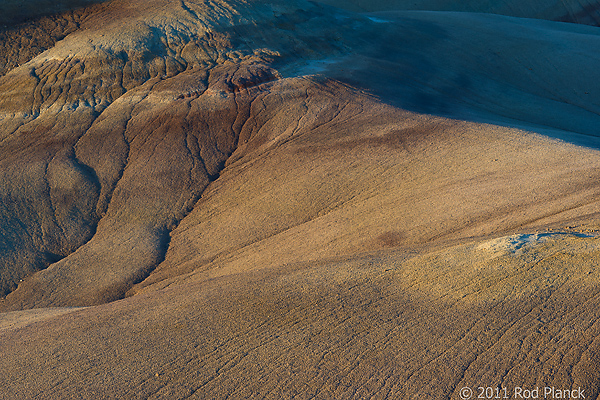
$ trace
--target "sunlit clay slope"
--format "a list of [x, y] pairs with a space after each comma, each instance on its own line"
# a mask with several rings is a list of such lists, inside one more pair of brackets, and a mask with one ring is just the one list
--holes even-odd
[[598, 345], [600, 190], [600, 153], [597, 149], [600, 120], [600, 38], [597, 27], [474, 13], [402, 11], [362, 14], [305, 1], [149, 1], [141, 3], [116, 0], [34, 20], [3, 31], [13, 41], [24, 32], [37, 33], [34, 49], [4, 44], [4, 71], [0, 79], [0, 353], [0, 399], [113, 398], [184, 398], [460, 399], [463, 388], [491, 387], [582, 390], [589, 399], [600, 395]]
[[[287, 55], [283, 52], [288, 42], [296, 43], [295, 57], [336, 51], [336, 44], [326, 30], [320, 38], [289, 33], [277, 36], [279, 51], [263, 47], [270, 36], [268, 18], [288, 12], [291, 22], [306, 23], [307, 33], [321, 25], [322, 11], [307, 3], [303, 6], [316, 10], [310, 19], [299, 8], [264, 4], [246, 5], [212, 4], [190, 5], [156, 1], [144, 11], [117, 1], [50, 49], [0, 78], [2, 205], [3, 252], [2, 289], [7, 294], [26, 274], [63, 259], [22, 285], [26, 299], [45, 298], [29, 305], [48, 305], [57, 302], [91, 304], [117, 298], [130, 283], [142, 279], [162, 258], [169, 240], [169, 231], [190, 211], [208, 183], [215, 179], [238, 143], [242, 127], [247, 122], [253, 95], [248, 89], [278, 77], [270, 64]], [[310, 49], [308, 43], [322, 49]]]
[[469, 243], [406, 260], [406, 254], [391, 251], [344, 261], [299, 265], [226, 276], [201, 283], [182, 285], [71, 313], [1, 333], [2, 398], [213, 399], [242, 398], [391, 399], [460, 399], [461, 388], [472, 387], [475, 394], [478, 386], [504, 387], [511, 397], [515, 390], [554, 387], [563, 390], [582, 390], [587, 399], [598, 397], [598, 303], [598, 239], [568, 235], [542, 236], [515, 235], [475, 244]]

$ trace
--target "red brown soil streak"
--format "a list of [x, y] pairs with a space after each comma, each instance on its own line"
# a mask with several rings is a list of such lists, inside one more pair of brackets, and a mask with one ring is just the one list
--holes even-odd
[[[40, 249], [40, 240], [47, 240], [44, 257], [68, 256], [26, 280], [2, 305], [7, 309], [74, 304], [99, 305], [59, 316], [42, 315], [38, 323], [0, 331], [1, 397], [34, 398], [327, 398], [406, 398], [457, 399], [460, 387], [480, 385], [545, 385], [583, 387], [590, 396], [598, 396], [599, 254], [597, 238], [571, 233], [514, 243], [511, 233], [561, 226], [598, 228], [600, 158], [599, 153], [514, 129], [412, 113], [391, 106], [382, 99], [324, 77], [281, 77], [271, 68], [277, 53], [325, 54], [337, 55], [347, 45], [366, 42], [354, 38], [330, 48], [311, 35], [325, 18], [323, 8], [311, 24], [305, 10], [286, 13], [257, 1], [262, 14], [258, 32], [232, 52], [238, 34], [258, 29], [250, 25], [204, 36], [157, 29], [133, 29], [153, 51], [101, 53], [108, 58], [71, 56], [68, 39], [31, 69], [14, 70], [0, 80], [5, 109], [18, 111], [19, 100], [31, 107], [35, 117], [18, 114], [3, 119], [1, 208], [4, 252], [21, 233], [27, 245]], [[374, 64], [394, 56], [396, 66], [410, 61], [410, 52], [402, 52], [416, 36], [401, 24], [408, 41], [367, 52]], [[350, 26], [378, 29], [361, 17], [335, 14], [329, 20], [337, 34]], [[285, 38], [276, 50], [247, 51], [251, 38], [264, 47], [264, 38], [277, 31]], [[72, 221], [79, 213], [99, 219], [90, 241]], [[113, 43], [80, 31], [90, 55]], [[182, 43], [193, 37], [212, 42], [185, 58]], [[577, 63], [576, 41], [544, 53], [559, 71], [555, 49], [561, 47]], [[122, 60], [114, 75], [89, 76], [112, 62]], [[178, 23], [194, 16], [189, 10], [201, 3], [185, 2]], [[489, 32], [474, 22], [507, 20], [471, 16], [469, 28]], [[13, 79], [38, 102], [19, 98]], [[421, 31], [442, 22], [410, 20]], [[69, 72], [62, 64], [77, 68], [76, 79], [57, 79]], [[435, 79], [447, 70], [432, 68], [425, 76]], [[563, 77], [559, 72], [543, 82], [555, 84]], [[68, 250], [69, 254], [51, 252], [50, 244]], [[448, 82], [465, 82], [450, 70]], [[93, 102], [116, 93], [111, 102]], [[411, 51], [424, 57], [418, 42]], [[451, 45], [438, 37], [441, 49]], [[107, 11], [99, 21], [115, 15]]]

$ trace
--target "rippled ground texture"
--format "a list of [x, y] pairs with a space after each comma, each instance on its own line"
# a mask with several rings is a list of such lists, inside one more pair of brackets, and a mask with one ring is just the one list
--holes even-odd
[[150, 1], [140, 4], [116, 0], [91, 5], [63, 3], [60, 10], [42, 8], [0, 31], [0, 338], [0, 398], [321, 398], [458, 399], [464, 388], [493, 387], [536, 389], [584, 390], [586, 398], [598, 397], [598, 231], [600, 154], [597, 150], [600, 102], [598, 29], [580, 15], [595, 19], [593, 3], [562, 2], [535, 16], [536, 4], [503, 2], [487, 9], [468, 3], [432, 2], [416, 11], [400, 2], [372, 3], [371, 14], [355, 13], [361, 2], [336, 2], [333, 6], [301, 1]]

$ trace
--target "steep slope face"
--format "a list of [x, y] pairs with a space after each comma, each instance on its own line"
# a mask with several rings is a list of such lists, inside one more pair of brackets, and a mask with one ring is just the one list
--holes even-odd
[[360, 12], [369, 12], [389, 10], [417, 10], [440, 11], [452, 11], [486, 13], [491, 13], [524, 18], [533, 18], [600, 26], [600, 4], [595, 0], [556, 0], [550, 1], [528, 0], [511, 0], [491, 1], [469, 0], [462, 1], [448, 0], [322, 0], [318, 2]]
[[[285, 93], [285, 100], [265, 94], [258, 97], [251, 108], [250, 121], [242, 130], [241, 138], [250, 138], [234, 152], [218, 180], [212, 183], [191, 212], [172, 233], [167, 257], [146, 280], [135, 287], [131, 294], [148, 285], [150, 290], [189, 280], [196, 281], [243, 271], [324, 260], [399, 246], [408, 247], [528, 228], [535, 229], [557, 222], [596, 215], [600, 210], [598, 176], [598, 153], [511, 129], [423, 116], [395, 109], [339, 84], [306, 81], [296, 88], [280, 81], [267, 85], [270, 93]], [[283, 103], [285, 115], [268, 112]]]
[[[2, 181], [2, 290], [5, 295], [32, 272], [52, 266], [24, 281], [4, 302], [5, 310], [55, 305], [88, 305], [118, 299], [164, 260], [172, 229], [194, 208], [207, 185], [218, 176], [227, 163], [234, 171], [259, 156], [274, 160], [297, 159], [296, 151], [281, 145], [297, 138], [349, 134], [357, 122], [368, 143], [371, 132], [380, 131], [373, 140], [403, 143], [426, 131], [434, 141], [471, 131], [472, 127], [444, 128], [445, 122], [410, 122], [412, 118], [360, 96], [351, 88], [333, 85], [339, 93], [331, 96], [327, 80], [295, 80], [295, 76], [316, 72], [374, 90], [383, 100], [413, 108], [423, 105], [437, 112], [452, 104], [448, 114], [474, 113], [496, 120], [519, 120], [538, 127], [542, 124], [590, 136], [598, 124], [598, 84], [586, 50], [600, 48], [600, 38], [592, 28], [538, 22], [527, 28], [522, 21], [505, 17], [419, 13], [387, 15], [387, 22], [307, 3], [229, 2], [177, 3], [156, 0], [143, 9], [122, 1], [107, 2], [57, 45], [0, 78]], [[377, 188], [361, 181], [377, 182], [366, 163], [363, 175], [337, 175], [337, 183], [356, 182], [344, 191], [322, 200], [323, 205], [299, 211], [293, 201], [278, 210], [296, 215], [288, 221], [275, 214], [272, 230], [248, 219], [248, 234], [188, 246], [190, 254], [175, 252], [152, 282], [203, 266], [225, 249], [235, 250], [307, 221], [355, 196], [358, 187]], [[477, 235], [510, 228], [581, 205], [584, 194], [553, 202], [560, 192], [549, 187], [555, 177], [549, 170], [536, 170], [545, 179], [513, 203], [490, 202], [512, 222], [489, 230], [490, 224], [473, 228]], [[380, 221], [388, 220], [370, 240], [330, 246], [330, 250], [314, 250], [324, 256], [365, 251], [380, 241], [398, 244], [406, 234], [410, 243], [448, 235], [444, 229], [421, 234], [415, 225], [398, 230], [392, 226], [407, 221], [382, 215]], [[594, 155], [584, 156], [585, 163], [567, 162], [564, 191], [595, 187]], [[480, 50], [497, 31], [505, 32], [506, 40], [491, 44], [497, 64], [459, 48]], [[528, 60], [531, 48], [524, 45], [514, 26], [545, 35], [536, 46], [539, 56]], [[527, 207], [535, 190], [550, 194], [537, 198], [551, 205], [517, 218], [509, 211]], [[547, 161], [568, 159], [556, 146]], [[443, 218], [430, 222], [452, 227], [458, 220]], [[205, 226], [199, 210], [191, 225]], [[309, 165], [318, 162], [318, 152], [303, 160]], [[490, 170], [501, 178], [504, 166], [498, 165]], [[523, 166], [522, 185], [532, 176]], [[471, 218], [465, 208], [459, 227]], [[412, 201], [427, 205], [429, 194]], [[419, 192], [418, 187], [407, 186], [398, 190]], [[404, 179], [400, 169], [389, 180]], [[532, 155], [548, 146], [540, 141]], [[479, 220], [490, 211], [476, 209]], [[361, 109], [371, 110], [355, 122]], [[241, 208], [239, 214], [262, 212]], [[220, 224], [237, 223], [227, 217]], [[557, 82], [550, 90], [543, 83]], [[389, 121], [382, 128], [375, 121]], [[283, 153], [268, 151], [270, 145]], [[265, 170], [250, 173], [260, 177]]]
[[7, 27], [0, 31], [0, 76], [17, 67], [29, 61], [46, 50], [53, 47], [57, 42], [78, 29], [81, 23], [94, 9], [89, 9], [72, 11], [50, 16], [41, 17], [30, 23]]
[[[248, 26], [272, 20], [274, 12], [284, 23], [301, 25], [309, 33], [322, 26], [322, 9], [307, 3], [291, 7], [256, 3], [250, 11], [244, 4], [208, 3], [183, 3], [173, 8], [170, 2], [154, 1], [146, 14], [124, 2], [113, 2], [53, 48], [0, 78], [2, 181], [3, 255], [2, 290], [5, 294], [26, 275], [78, 250], [24, 286], [21, 306], [51, 304], [55, 301], [90, 305], [119, 297], [126, 287], [146, 274], [163, 256], [170, 228], [190, 209], [208, 182], [216, 176], [229, 155], [233, 152], [251, 95], [237, 101], [237, 91], [277, 78], [270, 66], [276, 57], [286, 57], [286, 47], [293, 42], [295, 58], [334, 52], [341, 45], [330, 39], [335, 30], [325, 27], [320, 38], [286, 33], [278, 36], [273, 50], [261, 46], [272, 37], [267, 30], [256, 30], [243, 41]], [[88, 277], [102, 271], [101, 283]], [[25, 301], [31, 293], [46, 300]], [[57, 287], [68, 291], [59, 295]], [[46, 291], [35, 288], [50, 285]]]
[[0, 398], [165, 398], [459, 399], [467, 387], [543, 388], [582, 390], [587, 398], [599, 397], [599, 305], [600, 152], [517, 129], [414, 113], [400, 108], [430, 107], [430, 112], [510, 123], [559, 130], [570, 142], [598, 132], [598, 35], [595, 28], [487, 15], [417, 12], [357, 15], [305, 2], [151, 0], [142, 4], [117, 0], [88, 13], [68, 36], [0, 78], [0, 282], [6, 295], [0, 316]]

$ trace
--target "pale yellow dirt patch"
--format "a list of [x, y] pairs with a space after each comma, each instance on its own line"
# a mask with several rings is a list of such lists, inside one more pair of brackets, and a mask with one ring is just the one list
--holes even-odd
[[23, 328], [39, 321], [43, 321], [51, 319], [57, 316], [83, 309], [80, 307], [65, 307], [63, 308], [55, 308], [35, 309], [2, 313], [0, 313], [0, 330], [7, 330]]

